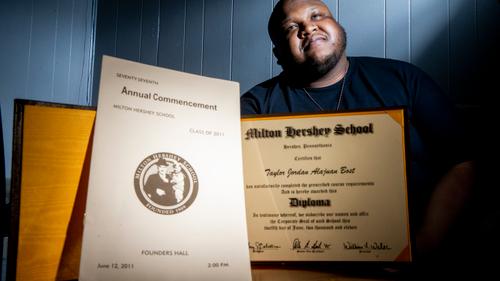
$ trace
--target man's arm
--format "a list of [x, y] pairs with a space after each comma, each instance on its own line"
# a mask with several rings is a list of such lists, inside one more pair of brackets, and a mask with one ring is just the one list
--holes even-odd
[[249, 92], [245, 94], [240, 98], [240, 103], [241, 113], [242, 115], [257, 114], [261, 114], [258, 104], [258, 102], [256, 98]]
[[416, 244], [417, 255], [423, 257], [428, 255], [435, 251], [443, 241], [450, 227], [456, 220], [470, 197], [475, 177], [475, 165], [473, 161], [466, 161], [458, 164], [452, 167], [441, 179], [438, 183], [430, 199], [429, 203], [422, 226], [418, 232], [416, 238]]

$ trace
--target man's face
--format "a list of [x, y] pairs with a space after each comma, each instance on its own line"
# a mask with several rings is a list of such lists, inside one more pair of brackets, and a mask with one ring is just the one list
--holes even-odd
[[163, 165], [163, 164], [158, 166], [158, 173], [163, 176], [167, 175], [173, 172], [174, 170], [173, 164], [169, 163], [165, 164], [167, 165]]
[[285, 70], [300, 71], [316, 71], [319, 76], [323, 75], [335, 66], [345, 50], [346, 39], [344, 30], [334, 19], [331, 13], [326, 5], [320, 1], [316, 0], [293, 0], [291, 1], [286, 1], [283, 6], [283, 20], [278, 28], [278, 34], [282, 34], [275, 40], [277, 56]]

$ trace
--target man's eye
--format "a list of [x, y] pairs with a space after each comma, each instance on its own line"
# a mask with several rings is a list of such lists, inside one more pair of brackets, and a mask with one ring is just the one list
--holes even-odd
[[286, 25], [285, 30], [288, 32], [294, 30], [297, 26], [297, 24], [292, 24], [287, 26]]
[[322, 15], [320, 14], [313, 14], [311, 17], [312, 20], [320, 20], [322, 17]]

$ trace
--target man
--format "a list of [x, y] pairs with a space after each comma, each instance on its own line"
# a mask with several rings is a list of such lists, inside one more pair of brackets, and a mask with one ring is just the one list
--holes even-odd
[[156, 164], [157, 168], [157, 173], [150, 175], [147, 179], [144, 185], [144, 191], [152, 201], [158, 204], [165, 206], [169, 206], [177, 204], [176, 198], [171, 175], [174, 170], [174, 163], [170, 161], [163, 158], [159, 158]]
[[411, 205], [415, 218], [417, 256], [424, 257], [437, 249], [450, 227], [455, 221], [469, 195], [473, 177], [473, 162], [467, 146], [463, 144], [464, 138], [456, 122], [451, 104], [439, 88], [427, 75], [411, 64], [394, 60], [363, 57], [347, 57], [345, 52], [346, 46], [346, 35], [344, 29], [337, 23], [326, 5], [318, 0], [285, 0], [277, 3], [269, 20], [268, 31], [274, 46], [274, 53], [283, 69], [282, 74], [256, 86], [242, 96], [241, 101], [242, 114], [256, 114], [329, 111], [396, 106], [404, 106], [408, 109], [411, 167], [409, 183], [410, 193], [415, 203]]

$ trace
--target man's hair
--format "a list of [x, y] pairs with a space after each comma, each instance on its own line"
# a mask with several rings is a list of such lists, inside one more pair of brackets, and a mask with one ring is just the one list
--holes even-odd
[[168, 160], [164, 158], [159, 158], [157, 162], [156, 163], [157, 166], [168, 166], [169, 164], [174, 165], [176, 164], [172, 161]]
[[281, 38], [277, 38], [283, 35], [280, 33], [281, 25], [285, 15], [284, 14], [283, 7], [285, 0], [279, 0], [274, 7], [269, 19], [268, 24], [268, 33], [270, 37], [270, 38], [276, 47], [277, 43]]

